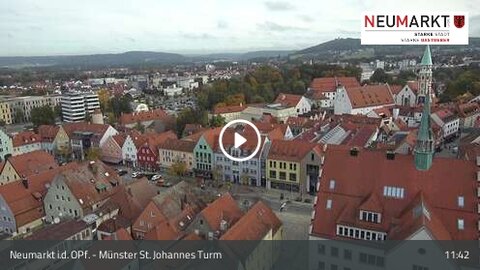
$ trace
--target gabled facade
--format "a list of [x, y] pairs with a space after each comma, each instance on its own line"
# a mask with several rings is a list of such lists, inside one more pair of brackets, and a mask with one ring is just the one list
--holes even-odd
[[102, 153], [101, 157], [102, 161], [109, 163], [116, 164], [120, 163], [123, 159], [122, 150], [123, 145], [125, 141], [126, 135], [124, 134], [117, 134], [117, 135], [109, 137], [106, 141], [101, 148]]
[[41, 137], [33, 132], [29, 131], [24, 131], [26, 132], [21, 132], [17, 134], [13, 135], [12, 141], [13, 147], [13, 154], [14, 156], [23, 154], [28, 153], [34, 151], [41, 150]]
[[3, 164], [0, 175], [0, 185], [2, 185], [16, 181], [20, 181], [22, 177], [26, 177], [57, 168], [58, 166], [54, 159], [51, 155], [44, 151], [39, 150], [37, 151], [31, 152], [21, 155], [9, 157]]
[[194, 157], [193, 152], [196, 145], [196, 141], [173, 139], [167, 139], [163, 144], [159, 145], [158, 149], [159, 153], [159, 158], [160, 166], [164, 168], [169, 168], [173, 166], [177, 162], [185, 164], [186, 170], [190, 172], [193, 171], [194, 165]]
[[146, 170], [153, 171], [158, 170], [160, 167], [159, 152], [158, 147], [168, 139], [176, 139], [177, 137], [175, 133], [171, 131], [168, 131], [163, 133], [157, 134], [152, 134], [146, 135], [146, 140], [144, 144], [138, 148], [137, 155], [137, 160], [138, 166]]
[[145, 139], [143, 135], [138, 132], [134, 131], [133, 131], [128, 134], [122, 147], [122, 154], [123, 164], [125, 165], [134, 167], [134, 168], [138, 166], [138, 162], [137, 153], [139, 148], [145, 141]]
[[295, 109], [298, 115], [304, 114], [310, 112], [311, 110], [311, 104], [310, 100], [303, 96], [299, 95], [288, 94], [280, 93], [275, 100], [274, 103], [281, 104], [282, 106], [289, 107], [295, 107]]
[[7, 157], [12, 155], [13, 153], [13, 145], [12, 138], [8, 135], [4, 129], [0, 129], [0, 158], [1, 160], [5, 160]]
[[395, 104], [401, 106], [407, 106], [412, 107], [416, 106], [417, 102], [417, 95], [419, 86], [419, 82], [417, 81], [409, 81], [400, 91], [400, 92], [395, 95]]

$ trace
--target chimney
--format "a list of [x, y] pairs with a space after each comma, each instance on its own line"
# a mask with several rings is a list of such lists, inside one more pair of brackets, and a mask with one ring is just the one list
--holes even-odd
[[399, 108], [393, 108], [393, 119], [396, 120], [398, 118], [399, 114]]
[[357, 147], [352, 147], [350, 150], [350, 156], [356, 157], [357, 156], [358, 156], [359, 151]]
[[393, 151], [387, 151], [386, 156], [387, 160], [394, 160], [395, 158], [395, 152]]
[[26, 178], [24, 174], [22, 177], [22, 184], [24, 185], [25, 189], [28, 189], [29, 187], [29, 181], [27, 177]]

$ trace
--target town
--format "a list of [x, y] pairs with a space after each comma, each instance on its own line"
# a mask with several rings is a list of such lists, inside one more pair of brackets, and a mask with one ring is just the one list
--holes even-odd
[[[134, 51], [112, 54], [0, 57], [0, 240], [8, 246], [35, 240], [60, 241], [35, 254], [60, 254], [64, 250], [85, 255], [77, 260], [51, 263], [38, 258], [9, 262], [5, 269], [95, 269], [87, 254], [100, 254], [100, 259], [122, 260], [110, 269], [191, 269], [190, 257], [208, 262], [242, 257], [240, 265], [228, 266], [239, 269], [296, 269], [287, 263], [304, 258], [300, 248], [286, 257], [281, 254], [285, 240], [304, 240], [311, 269], [398, 269], [442, 269], [444, 261], [433, 259], [438, 250], [391, 244], [406, 240], [478, 241], [480, 237], [480, 38], [470, 37], [468, 45], [448, 46], [428, 45], [398, 46], [362, 45], [358, 38], [337, 38], [297, 50], [261, 50], [242, 53], [186, 54]], [[191, 243], [190, 250], [183, 243], [212, 242], [256, 242], [249, 248], [203, 249]], [[123, 250], [100, 249], [102, 243], [135, 243]], [[394, 20], [371, 16], [364, 23], [393, 25]], [[143, 257], [170, 260], [164, 268], [142, 261]], [[265, 7], [278, 12], [288, 5], [266, 1]], [[266, 23], [257, 25], [275, 32], [288, 27]], [[410, 251], [412, 258], [396, 264], [393, 258]], [[425, 15], [421, 24], [437, 23], [432, 15]], [[475, 269], [465, 261], [459, 269]], [[137, 249], [145, 251], [148, 256], [138, 256]], [[21, 259], [22, 251], [11, 251]], [[197, 41], [209, 35], [189, 38]], [[0, 247], [0, 258], [7, 251]]]

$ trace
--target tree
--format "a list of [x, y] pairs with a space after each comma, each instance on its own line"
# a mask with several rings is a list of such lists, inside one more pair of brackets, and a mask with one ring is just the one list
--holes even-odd
[[39, 127], [41, 125], [54, 125], [55, 123], [55, 112], [50, 106], [46, 105], [45, 106], [37, 107], [31, 109], [31, 120], [35, 128]]
[[370, 79], [371, 82], [384, 83], [391, 83], [392, 79], [392, 77], [386, 73], [385, 72], [383, 69], [376, 69]]
[[249, 178], [248, 174], [244, 173], [242, 173], [240, 177], [240, 184], [244, 185], [248, 185], [249, 184], [250, 176]]
[[94, 161], [99, 159], [101, 156], [101, 149], [97, 147], [92, 147], [88, 149], [87, 149], [85, 153], [85, 158], [90, 161]]
[[198, 109], [186, 108], [179, 113], [176, 120], [176, 130], [178, 135], [181, 136], [182, 133], [186, 124], [200, 124], [203, 126], [207, 126], [208, 124], [208, 115], [206, 111], [204, 110]]
[[98, 91], [97, 90], [98, 99], [99, 97], [100, 107], [103, 112], [111, 111], [110, 104], [110, 94], [108, 90], [106, 89], [102, 89]]
[[216, 115], [218, 116], [213, 116], [210, 121], [210, 126], [213, 127], [220, 127], [225, 125], [226, 123], [225, 118], [220, 115]]
[[14, 119], [15, 123], [23, 123], [24, 121], [24, 113], [23, 109], [19, 108], [16, 108], [14, 112]]
[[145, 132], [145, 125], [144, 127], [140, 121], [138, 121], [134, 127], [134, 129], [135, 129], [140, 132], [143, 133]]
[[185, 175], [187, 171], [187, 167], [185, 163], [179, 160], [178, 160], [174, 162], [170, 168], [170, 173], [173, 175], [177, 176], [181, 176]]
[[222, 179], [222, 171], [217, 167], [215, 167], [212, 171], [212, 178], [214, 185], [214, 187], [219, 187], [220, 183]]

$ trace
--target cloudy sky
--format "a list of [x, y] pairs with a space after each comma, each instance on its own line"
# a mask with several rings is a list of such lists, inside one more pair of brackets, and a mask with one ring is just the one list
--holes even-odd
[[299, 49], [314, 45], [338, 37], [359, 37], [361, 12], [369, 11], [468, 11], [470, 15], [470, 36], [480, 36], [480, 0], [439, 0], [435, 1], [407, 0], [289, 0], [143, 0], [0, 0], [0, 56], [19, 56], [81, 54], [120, 52], [135, 50], [145, 50], [187, 53], [235, 52], [264, 49]]

